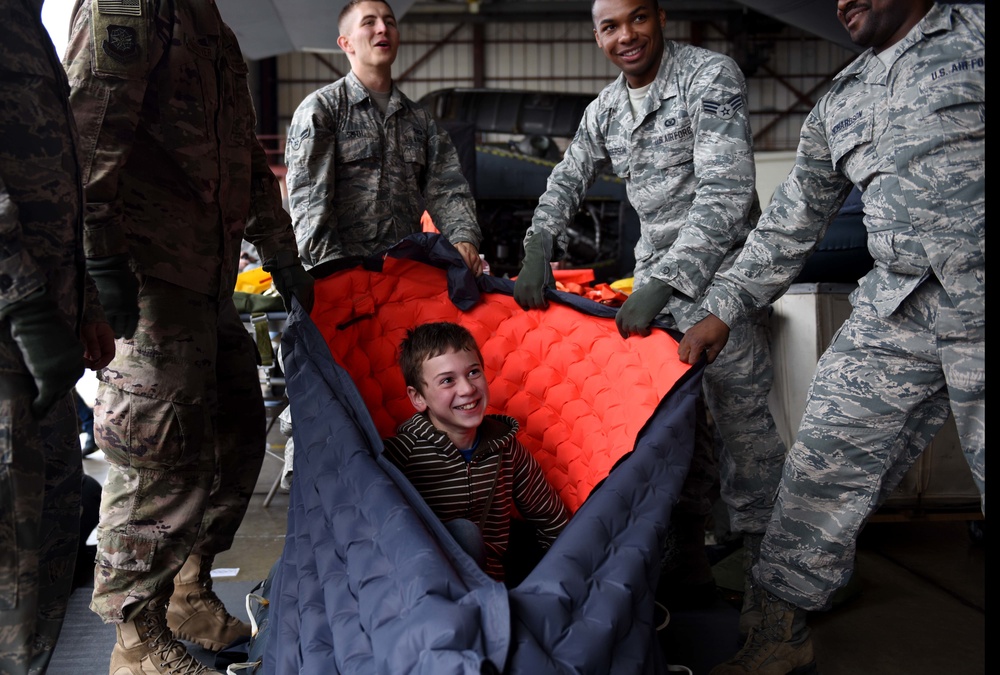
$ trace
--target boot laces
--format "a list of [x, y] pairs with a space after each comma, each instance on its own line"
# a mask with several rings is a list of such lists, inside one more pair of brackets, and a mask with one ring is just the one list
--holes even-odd
[[160, 669], [169, 667], [168, 675], [197, 675], [210, 672], [208, 668], [195, 659], [180, 642], [176, 640], [163, 619], [158, 615], [148, 612], [143, 623], [146, 630], [146, 640], [150, 647], [150, 659], [158, 659]]
[[170, 644], [173, 640], [173, 636], [166, 624], [159, 615], [154, 612], [148, 612], [144, 617], [143, 624], [145, 631], [145, 640], [154, 651], [169, 648]]
[[209, 585], [205, 587], [201, 594], [202, 597], [209, 606], [215, 610], [223, 617], [226, 623], [234, 622], [238, 620], [230, 614], [224, 604]]
[[769, 637], [764, 630], [756, 627], [751, 628], [746, 644], [736, 655], [733, 660], [733, 663], [745, 667], [747, 671], [752, 671], [755, 667], [765, 660], [771, 650], [765, 648], [774, 642]]
[[161, 667], [170, 667], [168, 671], [169, 675], [198, 675], [211, 672], [206, 666], [198, 661], [190, 654], [186, 650], [183, 646], [174, 641], [177, 645], [179, 651], [170, 650], [161, 654], [161, 659], [160, 663]]

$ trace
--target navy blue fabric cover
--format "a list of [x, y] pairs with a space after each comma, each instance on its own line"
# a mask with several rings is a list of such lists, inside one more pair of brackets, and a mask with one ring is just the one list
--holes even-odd
[[[318, 328], [297, 303], [290, 314], [281, 346], [294, 426], [295, 454], [286, 543], [272, 579], [269, 632], [264, 647], [263, 673], [324, 675], [381, 673], [441, 675], [498, 672], [528, 675], [551, 673], [638, 674], [667, 672], [653, 625], [654, 596], [662, 548], [672, 505], [677, 501], [693, 448], [694, 408], [704, 363], [697, 365], [663, 399], [638, 436], [635, 444], [577, 511], [561, 536], [525, 580], [511, 590], [487, 577], [462, 550], [402, 475], [379, 455], [382, 443], [354, 382], [333, 359]], [[511, 281], [454, 273], [448, 279], [460, 304], [488, 301], [490, 293], [512, 293]], [[606, 316], [615, 310], [584, 299], [552, 291], [549, 299], [577, 305], [585, 321], [587, 313]], [[441, 246], [424, 234], [400, 249], [417, 258]], [[455, 250], [446, 244], [443, 264], [455, 265]]]

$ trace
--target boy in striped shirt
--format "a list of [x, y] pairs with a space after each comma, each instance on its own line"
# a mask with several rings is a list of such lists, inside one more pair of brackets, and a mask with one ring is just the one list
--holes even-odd
[[408, 331], [401, 345], [399, 359], [410, 400], [418, 412], [398, 427], [396, 436], [385, 440], [385, 455], [402, 471], [460, 543], [494, 580], [504, 580], [503, 559], [509, 545], [511, 516], [515, 510], [536, 528], [540, 546], [546, 550], [569, 521], [569, 512], [546, 479], [538, 463], [516, 438], [518, 423], [511, 417], [486, 413], [489, 391], [478, 346], [468, 330], [451, 322], [426, 323]]

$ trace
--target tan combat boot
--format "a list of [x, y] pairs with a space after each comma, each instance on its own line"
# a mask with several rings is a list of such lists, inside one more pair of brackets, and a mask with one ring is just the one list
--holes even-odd
[[730, 660], [714, 668], [709, 675], [807, 675], [817, 673], [813, 648], [806, 622], [806, 611], [763, 591], [763, 596], [761, 621], [759, 626], [751, 629], [748, 639], [740, 651]]
[[191, 553], [174, 580], [174, 589], [166, 612], [167, 624], [177, 638], [190, 641], [213, 652], [221, 651], [239, 637], [250, 637], [251, 631], [250, 626], [229, 614], [224, 605], [212, 590], [211, 569], [212, 559]]
[[744, 534], [743, 538], [744, 552], [743, 556], [744, 590], [743, 601], [739, 621], [739, 637], [741, 642], [745, 642], [751, 630], [758, 627], [761, 621], [764, 592], [759, 584], [753, 579], [753, 569], [760, 557], [760, 550], [763, 534]]
[[183, 644], [174, 639], [166, 623], [164, 599], [153, 599], [141, 610], [134, 620], [117, 625], [117, 640], [111, 656], [109, 675], [201, 675], [218, 672], [203, 665], [187, 652]]

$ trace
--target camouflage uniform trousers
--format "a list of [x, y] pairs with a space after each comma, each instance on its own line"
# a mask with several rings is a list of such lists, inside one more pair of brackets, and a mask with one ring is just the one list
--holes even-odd
[[7, 675], [44, 672], [51, 658], [63, 621], [74, 575], [80, 532], [80, 505], [83, 474], [76, 416], [72, 400], [67, 394], [43, 420], [36, 420], [29, 409], [34, 393], [31, 378], [22, 374], [2, 373], [0, 377], [0, 673]]
[[773, 594], [808, 610], [828, 609], [834, 592], [848, 582], [854, 566], [857, 538], [867, 519], [892, 492], [944, 423], [950, 408], [956, 420], [961, 445], [985, 504], [985, 320], [976, 326], [965, 326], [939, 283], [933, 277], [921, 285], [889, 318], [879, 318], [871, 305], [859, 304], [819, 361], [796, 440], [785, 463], [777, 503], [762, 544], [761, 561], [754, 573]]
[[172, 592], [173, 579], [191, 552], [210, 557], [228, 549], [245, 514], [263, 459], [265, 444], [265, 418], [254, 344], [228, 296], [220, 301], [155, 278], [140, 276], [139, 323], [133, 340], [118, 339], [116, 358], [102, 373], [95, 410], [95, 435], [110, 464], [101, 505], [95, 587], [91, 607], [106, 623], [127, 621], [151, 599]]
[[[732, 327], [728, 343], [714, 362], [706, 368], [703, 378], [705, 401], [716, 429], [712, 428], [702, 414], [698, 414], [695, 447], [690, 470], [683, 487], [678, 509], [688, 513], [707, 514], [717, 494], [727, 504], [732, 532], [763, 533], [771, 514], [785, 456], [785, 448], [769, 408], [768, 397], [773, 384], [773, 365], [770, 350], [769, 310], [762, 309]], [[659, 319], [683, 332], [706, 315], [695, 304], [681, 305], [675, 303], [670, 306], [674, 315], [660, 315]], [[722, 446], [716, 451], [716, 430]]]

